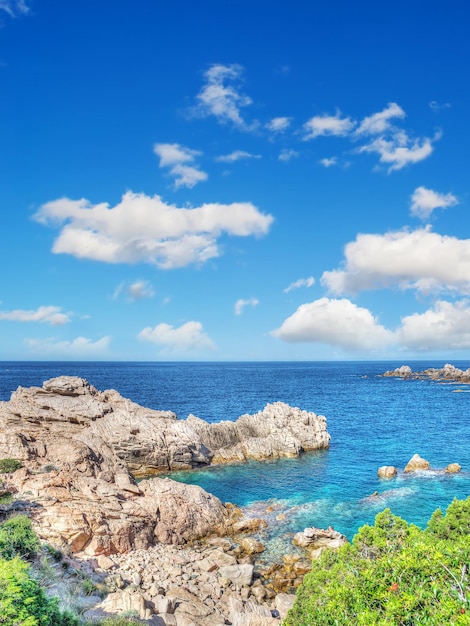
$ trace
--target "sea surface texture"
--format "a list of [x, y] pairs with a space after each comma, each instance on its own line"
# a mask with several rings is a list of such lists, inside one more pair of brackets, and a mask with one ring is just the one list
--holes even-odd
[[[443, 366], [444, 362], [361, 362], [231, 363], [174, 363], [0, 362], [0, 400], [7, 400], [18, 386], [41, 386], [44, 380], [61, 375], [82, 376], [100, 390], [113, 388], [134, 401], [148, 407], [175, 411], [181, 420], [191, 413], [207, 421], [234, 420], [241, 415], [262, 410], [267, 403], [279, 401], [326, 416], [331, 439], [330, 450], [304, 454], [300, 458], [217, 467], [171, 474], [175, 479], [200, 485], [221, 499], [245, 507], [248, 515], [265, 517], [270, 525], [263, 538], [270, 545], [270, 554], [286, 552], [292, 534], [308, 526], [333, 527], [351, 538], [362, 524], [373, 523], [375, 514], [389, 506], [394, 513], [422, 527], [437, 507], [445, 508], [454, 498], [466, 498], [470, 493], [470, 385], [384, 378], [381, 374], [400, 365], [409, 365], [415, 370]], [[402, 470], [415, 452], [428, 460], [435, 471], [404, 476]], [[397, 478], [387, 481], [377, 479], [377, 468], [383, 465], [394, 465], [400, 469]], [[453, 476], [440, 471], [453, 461], [462, 465], [462, 472]], [[466, 370], [470, 362], [453, 360], [453, 365]]]

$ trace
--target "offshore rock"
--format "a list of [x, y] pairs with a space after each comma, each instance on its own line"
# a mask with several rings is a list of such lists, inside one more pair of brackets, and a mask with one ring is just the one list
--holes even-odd
[[0, 402], [0, 458], [14, 458], [22, 461], [24, 467], [11, 474], [3, 475], [4, 489], [19, 494], [31, 503], [31, 511], [41, 537], [59, 545], [67, 544], [73, 552], [85, 551], [89, 556], [108, 555], [150, 546], [157, 542], [179, 544], [208, 536], [245, 530], [237, 508], [223, 505], [220, 500], [198, 487], [160, 478], [145, 480], [137, 484], [134, 477], [164, 470], [191, 468], [216, 462], [297, 455], [304, 450], [328, 447], [329, 441], [325, 418], [281, 403], [270, 405], [254, 416], [244, 415], [236, 421], [210, 425], [193, 416], [180, 422], [173, 412], [147, 409], [123, 397], [115, 390], [100, 392], [82, 378], [63, 376], [45, 382], [42, 387], [18, 388], [9, 402]]
[[404, 473], [408, 473], [416, 471], [422, 471], [430, 469], [430, 463], [426, 460], [422, 458], [416, 453], [410, 460], [404, 469]]
[[303, 532], [299, 532], [295, 534], [292, 543], [297, 546], [307, 549], [314, 558], [320, 555], [322, 549], [326, 548], [333, 549], [337, 549], [348, 542], [347, 537], [330, 527], [326, 530], [313, 527], [305, 528]]
[[380, 478], [389, 479], [394, 478], [397, 474], [397, 468], [394, 466], [381, 466], [378, 470], [378, 477]]
[[470, 367], [466, 370], [462, 370], [450, 364], [446, 364], [441, 368], [431, 368], [421, 371], [415, 372], [408, 366], [402, 366], [393, 370], [387, 371], [382, 375], [386, 377], [397, 377], [405, 379], [427, 379], [444, 382], [454, 382], [468, 384], [470, 383]]

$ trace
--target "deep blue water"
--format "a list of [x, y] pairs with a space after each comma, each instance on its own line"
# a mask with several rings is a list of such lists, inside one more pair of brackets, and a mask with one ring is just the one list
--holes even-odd
[[[470, 386], [421, 381], [407, 381], [379, 376], [385, 371], [406, 363], [416, 370], [444, 366], [443, 362], [402, 362], [201, 363], [74, 363], [0, 362], [0, 400], [8, 400], [16, 386], [41, 386], [43, 381], [62, 374], [82, 376], [99, 389], [115, 388], [124, 396], [148, 407], [175, 411], [182, 420], [192, 413], [208, 421], [233, 420], [242, 414], [260, 411], [268, 402], [281, 401], [326, 416], [332, 438], [330, 450], [305, 454], [300, 458], [261, 463], [251, 463], [173, 474], [176, 479], [199, 484], [222, 499], [248, 508], [249, 513], [264, 516], [269, 520], [272, 545], [284, 550], [288, 534], [312, 525], [323, 527], [331, 525], [351, 538], [363, 523], [372, 523], [377, 512], [388, 506], [396, 514], [423, 527], [436, 506], [445, 508], [455, 497], [464, 498], [470, 495]], [[390, 481], [378, 481], [377, 468], [382, 465], [395, 465], [402, 469], [415, 452], [429, 460], [433, 468], [442, 468], [451, 462], [461, 463], [464, 472], [457, 475], [429, 474], [411, 477], [402, 474]], [[470, 362], [453, 360], [455, 366], [466, 369]], [[367, 499], [376, 490], [380, 497]]]

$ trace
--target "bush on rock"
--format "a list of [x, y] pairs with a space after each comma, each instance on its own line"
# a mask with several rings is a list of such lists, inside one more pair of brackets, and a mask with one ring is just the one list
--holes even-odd
[[360, 529], [351, 544], [347, 544], [338, 551], [325, 551], [318, 560], [313, 561], [311, 571], [305, 578], [297, 593], [296, 601], [285, 622], [286, 626], [354, 624], [358, 626], [407, 625], [417, 624], [421, 626], [443, 624], [470, 625], [470, 498], [464, 501], [453, 501], [444, 516], [439, 510], [434, 513], [425, 531], [393, 515], [388, 509], [377, 515], [374, 526], [365, 526]]

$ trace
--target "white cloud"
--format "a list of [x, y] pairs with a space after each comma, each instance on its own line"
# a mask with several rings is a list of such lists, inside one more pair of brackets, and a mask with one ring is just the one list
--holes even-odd
[[446, 291], [470, 294], [470, 239], [460, 239], [431, 232], [430, 227], [410, 231], [393, 231], [384, 235], [370, 234], [359, 234], [354, 241], [346, 244], [344, 268], [324, 273], [321, 281], [334, 294], [354, 293], [362, 290], [396, 286], [402, 289], [415, 289], [424, 293]]
[[61, 226], [61, 231], [53, 246], [53, 252], [110, 263], [150, 263], [164, 269], [183, 267], [193, 263], [201, 263], [220, 255], [217, 239], [224, 233], [238, 236], [263, 235], [267, 233], [273, 220], [271, 215], [262, 213], [250, 202], [226, 204], [211, 203], [195, 208], [180, 208], [167, 204], [158, 196], [150, 197], [146, 195], [127, 192], [116, 206], [111, 207], [106, 203], [93, 205], [84, 199], [76, 201], [64, 198], [43, 204], [34, 217], [40, 223], [53, 226]]
[[275, 117], [265, 124], [265, 127], [269, 130], [273, 132], [283, 132], [289, 128], [292, 118], [288, 117]]
[[412, 215], [424, 220], [428, 219], [432, 213], [437, 208], [442, 208], [444, 209], [458, 204], [458, 199], [452, 193], [442, 194], [420, 185], [413, 193], [411, 199], [412, 202], [410, 211]]
[[291, 159], [299, 156], [298, 152], [292, 149], [282, 149], [278, 157], [279, 160], [285, 162], [290, 161]]
[[177, 143], [170, 144], [166, 143], [158, 143], [154, 145], [154, 152], [160, 159], [160, 168], [182, 163], [193, 162], [195, 157], [200, 156], [202, 152], [188, 148]]
[[235, 315], [241, 315], [243, 311], [243, 310], [246, 306], [250, 306], [254, 307], [258, 305], [259, 304], [259, 300], [255, 298], [251, 298], [249, 299], [239, 299], [235, 304], [234, 309]]
[[256, 123], [248, 124], [241, 115], [241, 109], [252, 104], [252, 100], [247, 96], [239, 92], [238, 88], [243, 72], [243, 67], [237, 64], [228, 65], [214, 64], [204, 74], [206, 81], [197, 97], [197, 105], [193, 112], [197, 115], [206, 116], [215, 116], [220, 123], [229, 123], [241, 130], [253, 130], [257, 125]]
[[335, 155], [334, 157], [328, 158], [324, 158], [320, 159], [319, 163], [325, 167], [327, 168], [338, 165], [338, 159]]
[[411, 139], [406, 132], [395, 130], [388, 139], [384, 136], [380, 136], [372, 141], [371, 143], [358, 148], [358, 152], [377, 153], [380, 157], [379, 162], [389, 164], [388, 172], [399, 170], [408, 165], [419, 162], [429, 157], [432, 153], [434, 149], [433, 143], [441, 138], [441, 133], [436, 133], [433, 138], [426, 137], [418, 139]]
[[367, 309], [359, 307], [347, 299], [334, 299], [322, 298], [313, 302], [301, 305], [296, 312], [284, 321], [280, 328], [270, 333], [275, 337], [290, 342], [307, 342], [324, 343], [342, 348], [348, 351], [379, 351], [394, 340], [393, 333], [379, 324], [376, 318]]
[[42, 306], [35, 310], [24, 310], [0, 311], [0, 320], [5, 320], [21, 322], [34, 322], [47, 323], [53, 326], [63, 325], [71, 321], [69, 315], [62, 313], [60, 307], [50, 306]]
[[240, 150], [236, 150], [229, 154], [220, 156], [215, 158], [215, 162], [231, 163], [243, 159], [260, 159], [261, 155], [254, 154], [244, 151]]
[[33, 352], [43, 354], [62, 356], [66, 358], [75, 357], [92, 356], [99, 355], [106, 351], [110, 343], [110, 337], [106, 336], [93, 343], [90, 339], [83, 337], [78, 337], [71, 341], [56, 341], [52, 338], [44, 339], [25, 339], [25, 343]]
[[152, 298], [155, 294], [152, 286], [148, 281], [142, 280], [138, 280], [127, 286], [125, 283], [120, 283], [116, 289], [113, 295], [113, 299], [117, 299], [124, 292], [129, 300], [134, 301], [141, 300], [147, 298]]
[[421, 314], [416, 313], [403, 318], [401, 327], [397, 332], [398, 341], [408, 350], [458, 350], [470, 348], [470, 303], [466, 300], [454, 303], [440, 301], [436, 302], [432, 308]]
[[25, 0], [0, 0], [0, 9], [6, 12], [11, 17], [18, 17], [18, 16], [27, 14], [31, 11]]
[[335, 116], [326, 115], [318, 115], [313, 117], [304, 124], [303, 126], [305, 133], [303, 140], [308, 140], [321, 136], [346, 136], [351, 132], [355, 124], [349, 117], [342, 118], [339, 109]]
[[391, 128], [390, 120], [394, 118], [398, 118], [402, 119], [406, 116], [404, 111], [397, 103], [389, 103], [387, 107], [382, 111], [376, 113], [364, 118], [355, 132], [358, 135], [364, 134], [368, 135], [377, 134], [382, 134]]
[[188, 351], [202, 349], [215, 349], [215, 345], [209, 337], [204, 331], [201, 322], [190, 321], [177, 328], [165, 323], [160, 323], [153, 328], [149, 327], [145, 328], [139, 333], [138, 338], [142, 340], [154, 343], [169, 351]]
[[196, 157], [202, 154], [200, 151], [194, 150], [180, 145], [176, 143], [172, 144], [154, 144], [154, 152], [160, 159], [159, 168], [169, 167], [169, 174], [175, 178], [175, 189], [182, 187], [192, 188], [198, 183], [208, 179], [208, 174], [197, 168], [187, 164], [193, 162]]
[[302, 287], [306, 287], [308, 288], [314, 285], [315, 281], [314, 277], [309, 277], [307, 278], [302, 278], [292, 283], [286, 288], [283, 291], [283, 293], [288, 293], [295, 289], [301, 288]]
[[182, 187], [193, 188], [197, 183], [206, 181], [208, 178], [208, 174], [192, 166], [178, 164], [171, 168], [170, 172], [175, 178], [175, 189]]
[[437, 101], [433, 100], [433, 101], [429, 102], [429, 106], [433, 112], [437, 114], [438, 113], [442, 110], [446, 109], [451, 108], [451, 104], [447, 102], [440, 105]]

